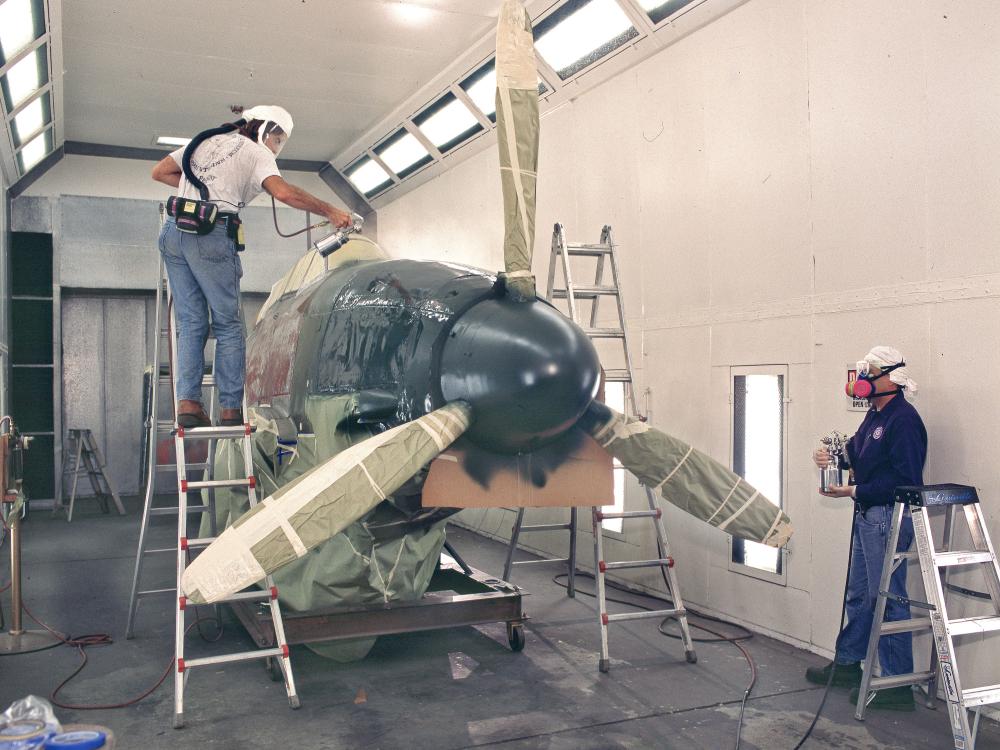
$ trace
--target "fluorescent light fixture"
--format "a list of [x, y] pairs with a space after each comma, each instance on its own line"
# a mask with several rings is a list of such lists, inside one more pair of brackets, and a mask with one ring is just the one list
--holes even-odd
[[27, 137], [38, 130], [44, 125], [46, 120], [43, 105], [43, 97], [39, 96], [18, 113], [14, 120], [15, 137], [18, 143], [23, 143]]
[[37, 49], [10, 68], [6, 75], [8, 92], [11, 106], [16, 107], [42, 86], [41, 65], [42, 61], [41, 57], [44, 47]]
[[157, 136], [154, 142], [156, 145], [160, 145], [176, 147], [186, 146], [190, 142], [190, 138], [171, 136]]
[[378, 155], [393, 172], [402, 177], [409, 173], [408, 171], [431, 160], [431, 155], [421, 142], [409, 132], [402, 131], [375, 151]]
[[673, 15], [682, 8], [695, 2], [695, 0], [639, 0], [639, 4], [647, 13], [653, 22], [657, 23]]
[[453, 95], [449, 95], [445, 103], [419, 122], [418, 126], [422, 133], [439, 149], [446, 150], [455, 144], [456, 139], [463, 140], [474, 131], [481, 130], [482, 126], [467, 106]]
[[404, 22], [413, 25], [422, 25], [430, 21], [434, 14], [434, 9], [425, 6], [401, 0], [394, 2], [389, 6], [394, 15]]
[[543, 20], [535, 30], [536, 37], [535, 44], [537, 51], [559, 74], [561, 78], [567, 78], [623, 44], [638, 34], [623, 10], [615, 0], [571, 0], [550, 17]]
[[366, 196], [378, 190], [384, 185], [391, 182], [391, 177], [378, 163], [366, 156], [362, 161], [358, 162], [356, 166], [349, 170], [346, 175], [351, 183]]
[[33, 4], [31, 0], [6, 0], [0, 4], [0, 48], [4, 60], [9, 60], [30, 43], [37, 37], [36, 31], [38, 25], [33, 12]]
[[22, 148], [19, 152], [22, 170], [22, 172], [27, 172], [41, 160], [45, 156], [48, 151], [48, 142], [47, 133], [41, 133]]

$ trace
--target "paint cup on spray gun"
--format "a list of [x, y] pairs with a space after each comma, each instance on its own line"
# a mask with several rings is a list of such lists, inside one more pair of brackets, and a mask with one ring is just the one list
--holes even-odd
[[843, 486], [844, 482], [843, 477], [844, 460], [847, 437], [834, 430], [830, 435], [821, 438], [821, 443], [826, 447], [831, 459], [830, 464], [820, 469], [820, 489], [825, 492], [836, 486]]

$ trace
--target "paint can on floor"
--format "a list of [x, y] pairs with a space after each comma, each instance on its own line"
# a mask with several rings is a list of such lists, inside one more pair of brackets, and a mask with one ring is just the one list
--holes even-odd
[[104, 732], [88, 730], [82, 730], [55, 735], [46, 740], [44, 746], [44, 750], [96, 750], [105, 746], [107, 736]]

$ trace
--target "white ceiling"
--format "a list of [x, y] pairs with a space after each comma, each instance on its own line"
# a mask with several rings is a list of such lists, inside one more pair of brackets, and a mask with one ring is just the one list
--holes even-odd
[[188, 135], [233, 119], [228, 105], [281, 104], [293, 114], [296, 129], [281, 157], [291, 159], [330, 160], [444, 69], [493, 28], [500, 0], [212, 0], [208, 2], [147, 0], [62, 0], [64, 131], [66, 140], [133, 147], [150, 147], [156, 135]]

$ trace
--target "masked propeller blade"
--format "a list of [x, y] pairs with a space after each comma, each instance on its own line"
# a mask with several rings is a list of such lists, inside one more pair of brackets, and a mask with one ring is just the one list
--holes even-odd
[[497, 127], [505, 226], [504, 249], [505, 271], [502, 275], [512, 298], [520, 300], [535, 300], [535, 279], [531, 272], [534, 235], [539, 130], [538, 83], [530, 18], [520, 0], [504, 0], [499, 16], [496, 49], [496, 101]]
[[630, 419], [595, 400], [578, 423], [645, 485], [660, 493], [663, 498], [691, 515], [735, 536], [777, 547], [783, 546], [794, 532], [788, 516], [736, 474], [715, 460], [685, 443], [638, 420]]
[[188, 566], [182, 579], [182, 591], [192, 603], [210, 603], [224, 599], [261, 580], [276, 569], [305, 555], [308, 550], [329, 539], [369, 512], [466, 431], [471, 421], [471, 408], [458, 400], [416, 420], [374, 436], [347, 449], [276, 491], [229, 527]]

